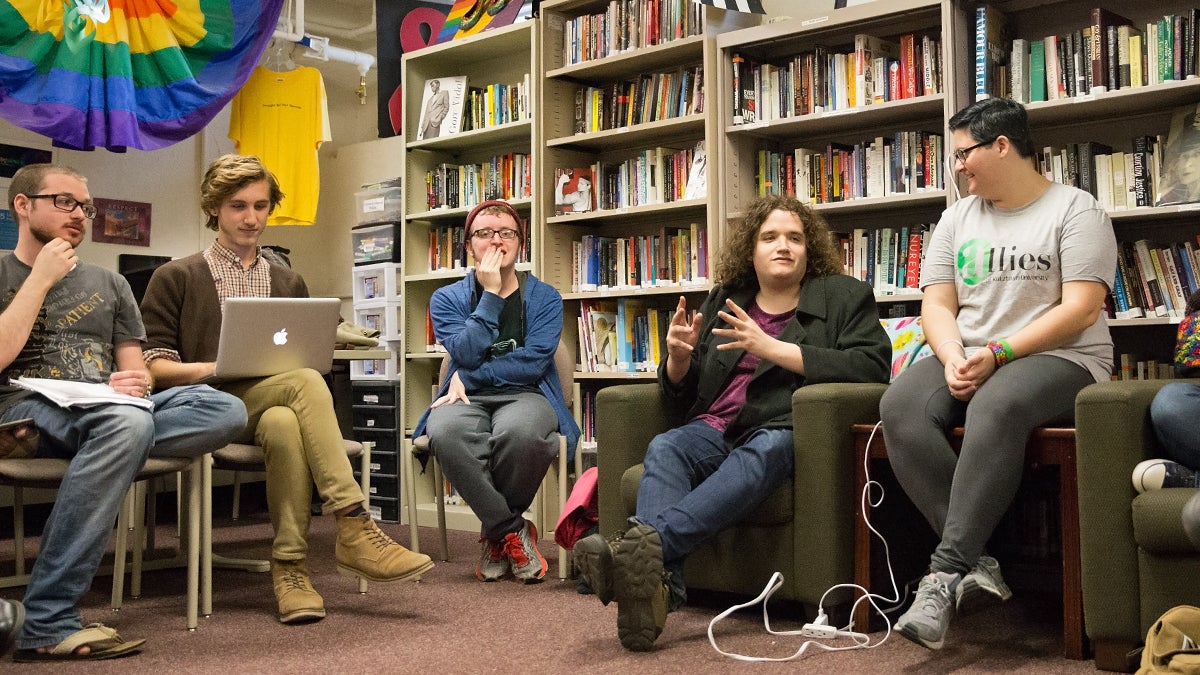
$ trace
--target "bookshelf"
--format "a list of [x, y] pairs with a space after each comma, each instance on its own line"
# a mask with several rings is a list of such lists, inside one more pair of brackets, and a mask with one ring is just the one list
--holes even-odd
[[[1026, 103], [1035, 143], [1057, 149], [1069, 149], [1071, 145], [1094, 141], [1112, 149], [1112, 153], [1132, 153], [1134, 139], [1139, 136], [1166, 137], [1174, 109], [1200, 102], [1200, 80], [1195, 77], [1199, 64], [1192, 64], [1192, 75], [1137, 86], [1105, 87], [1104, 92], [1080, 86], [1073, 96], [1047, 100], [1031, 100]], [[1099, 6], [1129, 19], [1133, 27], [1148, 37], [1147, 24], [1161, 20], [1166, 15], [1181, 15], [1200, 6], [1194, 2], [1174, 0], [1148, 4], [1123, 0], [1099, 3], [1091, 0], [1005, 0], [989, 3], [1004, 15], [1013, 39], [1044, 42], [1047, 36], [1083, 35], [1092, 26], [1092, 9]], [[1194, 222], [1199, 203], [1156, 207], [1107, 203], [1108, 207], [1119, 245], [1144, 240], [1163, 245], [1190, 241], [1195, 248], [1200, 230]], [[1134, 354], [1138, 359], [1170, 363], [1178, 316], [1156, 316], [1148, 310], [1142, 318], [1117, 318], [1110, 311], [1109, 323], [1114, 342], [1116, 370], [1121, 366], [1121, 354]], [[955, 57], [955, 63], [972, 64], [964, 43]], [[961, 96], [973, 95], [973, 82], [964, 80]], [[962, 14], [973, 12], [973, 6], [963, 2]], [[1118, 308], [1114, 297], [1111, 308]]]
[[[874, 286], [884, 316], [916, 313], [920, 290], [905, 287], [904, 265], [909, 262], [907, 240], [933, 225], [952, 198], [943, 161], [947, 119], [959, 106], [954, 93], [958, 62], [943, 56], [961, 36], [956, 19], [961, 13], [952, 2], [878, 0], [867, 4], [729, 32], [717, 37], [719, 109], [717, 116], [723, 163], [720, 218], [726, 223], [740, 217], [746, 205], [763, 192], [786, 192], [810, 201], [842, 241], [848, 270]], [[858, 49], [872, 46], [861, 35], [883, 41], [868, 58], [858, 55]], [[905, 177], [902, 167], [919, 165], [923, 172]], [[901, 63], [913, 65], [903, 79], [888, 72], [903, 73]], [[856, 77], [858, 61], [863, 61], [863, 77]], [[911, 38], [912, 50], [903, 49]]]
[[[695, 308], [712, 285], [707, 263], [720, 242], [719, 200], [720, 154], [715, 105], [717, 88], [715, 34], [757, 22], [758, 18], [676, 0], [655, 3], [597, 0], [560, 0], [541, 3], [543, 34], [541, 65], [545, 75], [539, 108], [543, 143], [538, 188], [540, 276], [565, 297], [563, 339], [577, 351], [580, 366], [576, 376], [585, 454], [593, 449], [590, 402], [598, 388], [624, 382], [653, 382], [656, 377], [649, 362], [655, 334], [665, 340], [666, 324], [649, 322], [647, 313], [673, 308], [682, 293]], [[634, 331], [634, 321], [646, 321], [645, 335], [638, 333], [644, 360], [634, 346], [605, 363], [591, 356], [591, 310], [612, 305], [616, 329]], [[591, 176], [595, 202], [587, 211], [556, 209], [555, 186], [561, 172], [579, 168]], [[619, 18], [631, 18], [652, 5], [659, 25], [642, 23], [639, 31], [589, 33], [602, 14], [615, 19], [606, 25], [639, 25]], [[708, 166], [705, 190], [686, 189], [698, 151]]]
[[[439, 288], [464, 277], [468, 265], [463, 248], [463, 224], [473, 205], [490, 198], [506, 198], [529, 223], [530, 235], [519, 269], [532, 270], [531, 260], [539, 259], [535, 224], [541, 216], [532, 181], [538, 172], [540, 142], [537, 100], [541, 84], [539, 55], [541, 22], [525, 21], [405, 54], [402, 59], [404, 168], [404, 211], [401, 247], [401, 285], [405, 303], [400, 319], [404, 348], [400, 376], [402, 381], [401, 404], [405, 456], [411, 464], [415, 498], [411, 500], [406, 518], [423, 526], [436, 525], [435, 499], [443, 492], [427, 475], [421, 475], [411, 452], [412, 431], [436, 389], [439, 369], [443, 355], [428, 337], [427, 310], [431, 296]], [[430, 79], [463, 77], [481, 100], [471, 129], [419, 139], [422, 103]], [[450, 504], [447, 508], [448, 527], [478, 531], [479, 523], [467, 506]], [[462, 112], [464, 122], [472, 116], [470, 107]]]

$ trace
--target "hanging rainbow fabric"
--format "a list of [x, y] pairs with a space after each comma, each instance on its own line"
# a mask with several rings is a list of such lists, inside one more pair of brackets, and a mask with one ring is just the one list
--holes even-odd
[[51, 138], [59, 147], [86, 150], [103, 147], [112, 151], [160, 149], [189, 137], [205, 126], [238, 91], [252, 72], [275, 28], [285, 0], [0, 0], [0, 116], [16, 125]]

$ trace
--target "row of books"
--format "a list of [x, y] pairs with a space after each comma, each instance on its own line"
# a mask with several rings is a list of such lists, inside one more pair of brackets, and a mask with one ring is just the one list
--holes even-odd
[[1023, 103], [1087, 96], [1125, 88], [1146, 86], [1200, 75], [1200, 59], [1197, 55], [1197, 33], [1200, 29], [1200, 9], [1192, 9], [1180, 14], [1169, 14], [1140, 26], [1122, 15], [1101, 7], [1093, 8], [1077, 30], [1040, 39], [1010, 39], [1008, 17], [991, 5], [980, 5], [976, 15], [976, 99], [991, 95], [1009, 96]]
[[896, 132], [891, 138], [879, 136], [868, 142], [852, 145], [830, 144], [822, 151], [800, 148], [784, 153], [767, 150], [759, 150], [756, 157], [756, 185], [759, 195], [786, 194], [814, 204], [820, 204], [944, 189], [944, 171], [940, 160], [945, 154], [944, 137], [940, 134], [921, 131]]
[[463, 131], [487, 128], [513, 122], [532, 119], [529, 75], [525, 74], [523, 82], [515, 84], [494, 83], [483, 87], [469, 87], [464, 104], [465, 108], [462, 124]]
[[575, 96], [575, 133], [588, 133], [679, 117], [703, 112], [703, 67], [698, 65], [673, 71], [641, 75], [633, 80], [612, 82], [605, 86], [587, 86], [577, 90]]
[[700, 34], [703, 32], [703, 6], [690, 0], [610, 0], [604, 12], [584, 15], [565, 21], [563, 27], [563, 42], [564, 65], [571, 65]]
[[835, 233], [843, 258], [845, 272], [867, 283], [879, 294], [892, 294], [904, 289], [919, 290], [920, 268], [934, 226], [930, 224], [916, 224], [874, 229], [855, 228], [851, 233]]
[[[1112, 295], [1113, 306], [1110, 313], [1114, 318], [1169, 317], [1179, 318], [1184, 317], [1187, 297], [1200, 289], [1200, 246], [1190, 241], [1165, 244], [1159, 244], [1146, 239], [1142, 239], [1132, 242], [1126, 241], [1119, 244], [1118, 268]], [[1196, 240], [1200, 244], [1200, 234]]]
[[1173, 364], [1169, 362], [1164, 362], [1153, 359], [1139, 359], [1136, 354], [1126, 353], [1121, 353], [1118, 358], [1117, 367], [1112, 379], [1117, 380], [1156, 380], [1172, 379], [1176, 377]]
[[855, 49], [851, 52], [836, 52], [820, 46], [778, 64], [753, 61], [738, 53], [731, 54], [733, 93], [733, 124], [751, 124], [815, 113], [849, 109], [895, 100], [943, 92], [941, 43], [932, 36], [918, 36], [912, 33], [901, 35], [897, 43], [864, 34], [855, 36]]
[[633, 290], [664, 286], [707, 284], [709, 274], [709, 256], [706, 226], [693, 223], [687, 227], [665, 227], [657, 234], [613, 238], [587, 234], [572, 244], [572, 272], [571, 287], [573, 292], [586, 292], [606, 289]]
[[489, 199], [515, 199], [530, 198], [532, 193], [532, 162], [529, 155], [520, 153], [493, 156], [488, 162], [461, 165], [445, 163], [439, 164], [426, 173], [425, 182], [428, 206], [431, 210], [441, 208], [463, 208], [472, 206]]
[[585, 300], [581, 302], [578, 324], [580, 340], [580, 369], [584, 372], [655, 372], [660, 361], [666, 354], [665, 339], [675, 309], [664, 309], [651, 305], [642, 298], [621, 298], [613, 300]]
[[[642, 150], [632, 157], [618, 163], [596, 162], [588, 167], [556, 170], [556, 213], [560, 214], [602, 209], [618, 209], [651, 204], [658, 204], [705, 197], [706, 193], [706, 155], [702, 145], [688, 149], [659, 147]], [[582, 177], [587, 183], [580, 183]]]
[[[430, 272], [465, 269], [468, 267], [467, 249], [465, 245], [465, 228], [461, 225], [449, 225], [430, 228], [428, 244], [428, 260]], [[516, 263], [527, 263], [532, 242], [527, 242], [518, 253]]]
[[1156, 203], [1162, 170], [1159, 150], [1163, 145], [1163, 139], [1151, 136], [1143, 136], [1133, 139], [1131, 151], [1114, 150], [1108, 145], [1093, 141], [1067, 144], [1061, 147], [1045, 146], [1035, 157], [1038, 169], [1050, 180], [1077, 187], [1091, 193], [1106, 210], [1115, 211], [1145, 206], [1152, 206]]

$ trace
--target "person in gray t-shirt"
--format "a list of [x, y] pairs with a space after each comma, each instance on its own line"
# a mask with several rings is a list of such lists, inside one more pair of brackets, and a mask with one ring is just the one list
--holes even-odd
[[[984, 546], [1013, 499], [1022, 478], [1026, 440], [1034, 428], [1072, 417], [1076, 394], [1087, 385], [1110, 377], [1113, 348], [1102, 308], [1116, 271], [1116, 242], [1109, 216], [1088, 192], [1047, 180], [1032, 164], [1034, 149], [1024, 108], [1013, 100], [992, 98], [971, 104], [951, 118], [953, 168], [966, 183], [970, 194], [949, 207], [934, 230], [921, 273], [923, 328], [937, 358], [919, 361], [899, 376], [880, 401], [885, 440], [897, 479], [941, 539], [921, 582], [913, 605], [895, 624], [900, 634], [933, 650], [941, 647], [955, 606], [960, 612], [989, 599], [1011, 597], [995, 559], [984, 554]], [[960, 453], [953, 451], [946, 433], [959, 424], [966, 429]]]

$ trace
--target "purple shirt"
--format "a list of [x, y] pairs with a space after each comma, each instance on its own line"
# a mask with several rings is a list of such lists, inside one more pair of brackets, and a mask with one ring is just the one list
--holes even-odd
[[[746, 402], [748, 387], [754, 373], [760, 362], [760, 358], [748, 352], [744, 352], [732, 371], [729, 380], [721, 394], [714, 401], [707, 412], [695, 417], [723, 434], [729, 425], [736, 417]], [[795, 310], [790, 310], [781, 314], [769, 314], [761, 310], [756, 303], [747, 308], [747, 314], [769, 336], [776, 338], [781, 334], [787, 324], [795, 315]]]

